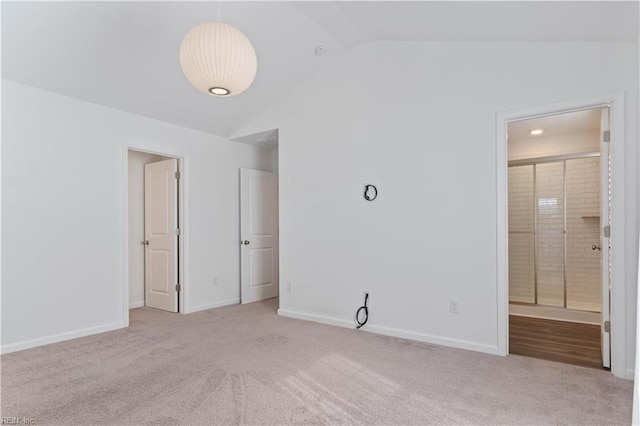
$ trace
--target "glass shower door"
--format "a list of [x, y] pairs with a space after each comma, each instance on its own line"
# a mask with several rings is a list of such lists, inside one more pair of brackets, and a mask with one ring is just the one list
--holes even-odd
[[565, 306], [565, 288], [564, 283], [565, 263], [564, 242], [565, 216], [564, 177], [565, 173], [564, 162], [535, 164], [535, 243], [537, 303], [542, 305]]
[[509, 167], [508, 171], [509, 227], [509, 298], [510, 302], [536, 303], [535, 277], [534, 240], [534, 212], [533, 208], [534, 198], [534, 165], [529, 165]]

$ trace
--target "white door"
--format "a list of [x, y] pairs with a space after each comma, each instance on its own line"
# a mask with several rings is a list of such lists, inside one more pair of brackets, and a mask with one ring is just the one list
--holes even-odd
[[601, 321], [602, 335], [602, 354], [603, 366], [610, 368], [610, 270], [611, 261], [610, 256], [610, 244], [609, 231], [607, 228], [610, 224], [610, 145], [609, 108], [603, 108], [601, 119], [601, 208], [600, 218], [601, 230], [602, 279], [602, 316]]
[[249, 303], [278, 296], [279, 292], [278, 249], [278, 187], [277, 174], [242, 168], [240, 182], [241, 218], [240, 222], [241, 254], [241, 303]]
[[145, 306], [173, 312], [178, 312], [178, 222], [177, 199], [178, 193], [177, 176], [178, 166], [177, 159], [171, 159], [145, 165], [145, 289]]

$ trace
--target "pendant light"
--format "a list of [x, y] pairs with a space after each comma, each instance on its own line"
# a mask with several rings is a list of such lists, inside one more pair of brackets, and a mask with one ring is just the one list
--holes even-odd
[[243, 92], [251, 85], [255, 78], [257, 69], [257, 59], [255, 51], [249, 39], [238, 29], [230, 25], [219, 22], [206, 22], [192, 28], [184, 37], [180, 49], [180, 61], [183, 72], [192, 85], [202, 92], [221, 97], [225, 97], [237, 95]]

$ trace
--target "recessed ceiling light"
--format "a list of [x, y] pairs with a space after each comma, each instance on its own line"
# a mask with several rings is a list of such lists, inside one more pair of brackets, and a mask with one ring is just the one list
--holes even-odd
[[225, 96], [229, 94], [230, 92], [229, 90], [224, 88], [218, 87], [213, 87], [209, 89], [209, 91], [210, 93], [217, 96]]
[[535, 129], [530, 131], [530, 134], [534, 136], [539, 135], [540, 135], [544, 132], [543, 131], [542, 129]]

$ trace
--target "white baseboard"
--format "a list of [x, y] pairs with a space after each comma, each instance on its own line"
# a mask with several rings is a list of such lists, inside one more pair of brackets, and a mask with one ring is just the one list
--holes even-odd
[[354, 323], [352, 322], [330, 317], [314, 315], [315, 314], [307, 314], [296, 311], [287, 310], [279, 308], [277, 314], [286, 317], [311, 321], [336, 326], [347, 328], [355, 328]]
[[[498, 347], [458, 339], [454, 339], [437, 336], [394, 328], [372, 325], [367, 324], [362, 330], [373, 333], [408, 339], [428, 343], [491, 354], [498, 355]], [[277, 314], [287, 317], [317, 322], [325, 324], [349, 328], [355, 328], [354, 322], [335, 318], [303, 313], [301, 312], [279, 309]]]
[[635, 369], [631, 368], [627, 368], [629, 369], [626, 369], [626, 376], [625, 378], [629, 380], [634, 380], [635, 378]]
[[145, 306], [145, 302], [144, 301], [140, 301], [138, 302], [130, 302], [129, 305], [129, 309], [131, 309], [143, 307]]
[[4, 345], [1, 346], [0, 353], [5, 354], [36, 347], [49, 344], [70, 340], [77, 338], [101, 333], [126, 327], [122, 321], [109, 324], [79, 330], [50, 336]]
[[459, 339], [455, 339], [415, 332], [387, 327], [377, 326], [371, 325], [367, 331], [380, 334], [408, 339], [445, 346], [495, 355], [499, 354], [497, 346], [488, 345]]
[[225, 306], [234, 305], [240, 303], [240, 298], [235, 298], [237, 299], [232, 299], [224, 301], [207, 304], [200, 305], [187, 308], [185, 313], [192, 313], [205, 310], [217, 308]]

